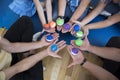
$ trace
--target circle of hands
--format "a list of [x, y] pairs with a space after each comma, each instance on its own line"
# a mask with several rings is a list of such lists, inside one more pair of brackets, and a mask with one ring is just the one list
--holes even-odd
[[[58, 54], [59, 51], [66, 47], [67, 47], [67, 49], [72, 58], [73, 62], [68, 65], [68, 68], [74, 65], [82, 63], [82, 62], [84, 59], [84, 57], [81, 51], [87, 51], [90, 45], [88, 40], [87, 36], [89, 32], [89, 30], [85, 25], [84, 28], [81, 24], [80, 22], [76, 21], [71, 21], [73, 22], [69, 22], [67, 23], [71, 25], [69, 26], [71, 26], [69, 30], [65, 30], [62, 25], [61, 27], [59, 26], [57, 26], [54, 28], [48, 29], [50, 30], [44, 30], [50, 33], [51, 34], [52, 32], [53, 40], [51, 42], [47, 42], [45, 38], [46, 38], [47, 35], [50, 35], [48, 34], [42, 37], [41, 41], [40, 41], [43, 45], [41, 46], [49, 46], [46, 51], [47, 51], [48, 56], [56, 57], [57, 58], [61, 58], [59, 59], [63, 58], [59, 55]], [[55, 32], [55, 29], [56, 27], [57, 31], [62, 31], [60, 32], [65, 33], [70, 32], [74, 37], [76, 33], [73, 29], [73, 24], [72, 26], [73, 23], [78, 24], [81, 26], [82, 26], [81, 28], [84, 33], [83, 36], [84, 38], [82, 46], [79, 47], [74, 44], [74, 40], [71, 41], [71, 45], [66, 45], [66, 42], [63, 40], [59, 42], [58, 43], [59, 34]], [[71, 52], [72, 48], [78, 48], [79, 50], [78, 54], [76, 55], [72, 55]], [[58, 46], [58, 50], [54, 52], [52, 50], [51, 52], [51, 47], [54, 43], [55, 44]]]

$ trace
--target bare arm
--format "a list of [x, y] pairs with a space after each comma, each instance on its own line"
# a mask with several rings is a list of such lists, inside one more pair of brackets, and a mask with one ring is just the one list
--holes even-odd
[[52, 0], [46, 0], [46, 9], [48, 22], [52, 21]]
[[96, 65], [86, 60], [83, 55], [81, 51], [78, 52], [77, 56], [72, 54], [71, 53], [71, 48], [72, 50], [73, 46], [68, 46], [68, 51], [70, 54], [73, 60], [73, 61], [68, 67], [68, 68], [74, 65], [78, 64], [85, 68], [93, 74], [93, 76], [94, 76], [99, 80], [118, 80], [116, 77], [109, 72], [104, 69], [103, 68]]
[[83, 67], [87, 69], [89, 71], [99, 80], [118, 80], [118, 78], [117, 78], [109, 72], [104, 69], [103, 68], [96, 65], [88, 61], [84, 63]]
[[[65, 41], [61, 41], [56, 44], [59, 48], [58, 47], [57, 51], [53, 52], [51, 51], [51, 47], [50, 45], [47, 49], [40, 52], [25, 59], [19, 62], [13, 66], [2, 71], [4, 71], [5, 72], [6, 78], [8, 80], [13, 76], [16, 74], [27, 70], [34, 66], [35, 64], [44, 58], [48, 56], [57, 57], [55, 58], [60, 58], [62, 57], [57, 54], [57, 53], [62, 49], [66, 47], [66, 45]], [[57, 38], [53, 43], [54, 45], [57, 41]]]
[[100, 0], [99, 3], [97, 7], [90, 13], [81, 21], [82, 26], [83, 25], [85, 25], [95, 18], [95, 17], [99, 15], [101, 11], [105, 8], [106, 4], [107, 3], [102, 3]]
[[37, 42], [25, 42], [27, 43], [23, 42], [17, 42], [13, 43], [8, 41], [7, 39], [3, 38], [0, 39], [0, 47], [5, 50], [9, 52], [14, 52], [12, 53], [18, 52], [22, 52], [26, 51], [40, 48], [46, 46], [50, 45], [52, 42], [59, 37], [60, 36], [56, 33], [54, 33], [53, 35], [52, 33], [53, 39], [54, 40], [51, 42], [50, 43], [46, 42], [46, 38], [45, 40], [46, 36], [43, 36], [41, 40]]
[[81, 0], [81, 3], [80, 4], [72, 16], [70, 20], [70, 21], [75, 20], [77, 20], [80, 16], [81, 18], [82, 13], [83, 14], [90, 2], [90, 0]]
[[111, 48], [113, 47], [109, 48], [111, 47], [102, 47], [90, 46], [88, 49], [88, 51], [97, 55], [104, 58], [112, 60], [119, 62], [120, 62], [120, 49], [116, 48]]
[[116, 14], [110, 17], [106, 20], [99, 22], [86, 25], [87, 28], [88, 26], [88, 29], [93, 29], [104, 28], [114, 24], [120, 22], [120, 14]]
[[58, 16], [64, 16], [66, 7], [66, 0], [58, 0], [58, 4], [59, 2], [58, 7]]
[[41, 19], [42, 25], [46, 24], [46, 22], [44, 12], [43, 8], [39, 0], [34, 0], [34, 2], [36, 6], [39, 17], [40, 21]]
[[[44, 58], [44, 57], [48, 56], [45, 51], [41, 51], [43, 52], [39, 52], [39, 53], [29, 57], [19, 62], [13, 66], [4, 70], [2, 71], [4, 71], [6, 76], [6, 80], [8, 80], [13, 76], [18, 73], [22, 72], [29, 69], [33, 66], [38, 62]], [[33, 59], [34, 59], [34, 60], [33, 61]]]
[[[31, 42], [27, 43], [23, 43], [25, 42], [19, 43], [20, 42], [12, 43], [7, 40], [8, 39], [1, 38], [0, 43], [0, 47], [5, 50], [9, 52], [14, 52], [12, 53], [18, 52], [22, 52], [35, 49], [42, 47], [42, 43], [40, 41], [38, 42], [33, 42], [29, 43]], [[34, 46], [33, 47], [33, 45], [34, 45]]]

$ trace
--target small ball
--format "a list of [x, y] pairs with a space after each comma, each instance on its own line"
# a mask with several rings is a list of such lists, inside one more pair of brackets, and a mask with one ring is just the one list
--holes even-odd
[[51, 47], [51, 51], [52, 51], [54, 52], [58, 50], [58, 46], [55, 44], [54, 43]]
[[58, 18], [57, 18], [56, 22], [58, 26], [62, 26], [64, 23], [64, 19]]
[[77, 55], [79, 51], [79, 49], [77, 48], [72, 48], [71, 52], [73, 55]]
[[50, 29], [50, 28], [49, 24], [44, 24], [44, 28], [46, 29]]
[[75, 32], [81, 31], [80, 30], [80, 26], [81, 25], [75, 24], [73, 28]]
[[51, 21], [49, 24], [51, 28], [55, 28], [56, 24], [54, 21]]
[[77, 39], [76, 41], [75, 39], [75, 45], [77, 46], [81, 46], [83, 42], [81, 39]]
[[83, 32], [82, 31], [78, 31], [76, 34], [77, 37], [83, 37]]
[[70, 24], [67, 23], [63, 25], [63, 26], [65, 30], [69, 30], [70, 28]]
[[46, 35], [46, 41], [51, 42], [53, 40], [53, 36], [52, 35], [48, 35], [47, 37]]

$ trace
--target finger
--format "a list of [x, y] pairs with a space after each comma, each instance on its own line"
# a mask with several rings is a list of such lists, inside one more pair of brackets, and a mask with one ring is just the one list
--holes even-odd
[[81, 25], [79, 21], [75, 21], [74, 19], [73, 23], [75, 23]]
[[64, 41], [62, 41], [57, 44], [59, 48], [60, 47], [62, 46], [67, 43]]
[[55, 33], [52, 34], [52, 36], [54, 36], [59, 35], [59, 34], [55, 32]]
[[73, 66], [74, 65], [76, 64], [72, 62], [72, 63], [67, 66], [67, 68], [69, 68]]
[[72, 47], [71, 45], [67, 47], [67, 49], [72, 58], [73, 60], [74, 58], [74, 57], [71, 53], [71, 51], [73, 47], [73, 45]]
[[70, 33], [73, 29], [73, 25], [71, 25], [71, 27], [69, 31]]
[[55, 39], [51, 44], [56, 44], [56, 43], [58, 40], [59, 39]]
[[71, 52], [72, 46], [70, 45], [66, 47], [68, 48], [67, 49], [70, 54]]
[[65, 46], [66, 48], [66, 44], [62, 45], [64, 46], [59, 47], [59, 50], [58, 51], [62, 50]]
[[57, 43], [58, 46], [64, 42], [66, 41], [63, 40]]
[[75, 44], [74, 40], [71, 40], [71, 45], [75, 46], [75, 45], [74, 42]]
[[62, 57], [61, 56], [56, 54], [54, 57], [61, 59]]
[[74, 35], [72, 36], [76, 36], [76, 32], [74, 30], [72, 34]]
[[53, 40], [58, 39], [59, 35], [54, 35], [53, 38]]

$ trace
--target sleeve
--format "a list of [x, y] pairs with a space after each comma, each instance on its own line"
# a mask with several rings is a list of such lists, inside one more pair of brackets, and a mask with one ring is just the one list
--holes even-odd
[[2, 71], [0, 71], [0, 80], [5, 80], [6, 78], [5, 73]]

